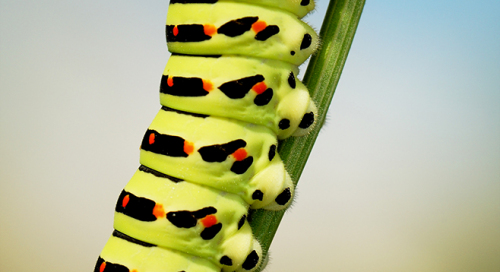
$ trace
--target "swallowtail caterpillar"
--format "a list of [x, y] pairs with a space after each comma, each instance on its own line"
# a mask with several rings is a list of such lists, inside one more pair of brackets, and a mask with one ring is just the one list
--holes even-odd
[[163, 73], [160, 88], [161, 109], [146, 132], [140, 148], [140, 167], [120, 194], [115, 210], [114, 231], [100, 255], [94, 272], [168, 272], [253, 271], [262, 263], [262, 251], [258, 241], [254, 238], [248, 220], [249, 209], [282, 210], [290, 204], [293, 196], [294, 186], [277, 152], [278, 139], [307, 134], [313, 127], [317, 110], [305, 86], [297, 79], [298, 67], [317, 49], [318, 37], [312, 28], [299, 19], [314, 8], [314, 2], [306, 0], [170, 0], [166, 25], [167, 47], [172, 54]]

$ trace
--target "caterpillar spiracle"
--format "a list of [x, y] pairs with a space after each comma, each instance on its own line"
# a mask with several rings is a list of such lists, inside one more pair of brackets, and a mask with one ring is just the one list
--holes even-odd
[[95, 272], [168, 272], [253, 271], [262, 263], [262, 250], [248, 222], [249, 209], [281, 210], [290, 205], [295, 187], [277, 152], [278, 139], [306, 134], [312, 129], [316, 115], [316, 108], [305, 87], [297, 78], [298, 68], [314, 51], [319, 43], [315, 31], [300, 19], [314, 8], [314, 2], [306, 0], [170, 0], [166, 25], [167, 47], [172, 54], [163, 73], [160, 88], [160, 100], [162, 107], [147, 130], [140, 147], [140, 167], [120, 194], [115, 208], [114, 231], [101, 253], [95, 267]]

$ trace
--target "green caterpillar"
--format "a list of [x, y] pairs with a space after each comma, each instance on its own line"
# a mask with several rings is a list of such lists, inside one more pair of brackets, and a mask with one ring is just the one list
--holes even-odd
[[166, 26], [167, 45], [172, 54], [163, 73], [160, 89], [160, 100], [162, 107], [145, 134], [141, 144], [139, 168], [120, 195], [115, 210], [114, 232], [101, 253], [95, 267], [95, 272], [144, 272], [253, 271], [262, 263], [262, 251], [259, 243], [254, 237], [248, 221], [248, 209], [280, 210], [289, 206], [293, 196], [294, 186], [277, 152], [278, 139], [306, 134], [313, 128], [316, 111], [305, 86], [297, 79], [298, 68], [314, 51], [319, 43], [316, 33], [299, 19], [314, 8], [314, 3], [307, 0], [170, 0]]

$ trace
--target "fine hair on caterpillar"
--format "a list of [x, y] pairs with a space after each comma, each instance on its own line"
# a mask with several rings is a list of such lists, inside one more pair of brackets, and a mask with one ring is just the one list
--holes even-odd
[[277, 151], [278, 139], [307, 134], [315, 124], [316, 108], [305, 86], [297, 79], [298, 68], [314, 51], [319, 43], [317, 33], [300, 19], [314, 8], [314, 2], [305, 0], [171, 0], [167, 16], [166, 28], [167, 46], [172, 54], [162, 75], [160, 86], [160, 102], [162, 107], [145, 133], [140, 150], [140, 166], [119, 196], [115, 209], [114, 231], [100, 255], [94, 271], [105, 272], [150, 272], [253, 271], [263, 262], [261, 245], [254, 237], [248, 221], [249, 209], [283, 210], [291, 204], [295, 188]]

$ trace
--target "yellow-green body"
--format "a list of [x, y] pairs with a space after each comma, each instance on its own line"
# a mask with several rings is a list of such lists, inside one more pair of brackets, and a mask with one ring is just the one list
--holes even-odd
[[[222, 223], [223, 227], [215, 239], [209, 240], [203, 240], [199, 234], [203, 228], [200, 224], [193, 228], [178, 228], [163, 217], [153, 222], [143, 222], [129, 217], [121, 213], [115, 213], [114, 229], [133, 237], [141, 237], [141, 241], [202, 257], [217, 262], [224, 254], [232, 258], [235, 263], [241, 265], [247, 255], [239, 256], [240, 252], [250, 252], [254, 245], [259, 246], [254, 240], [250, 227], [247, 222], [238, 230], [238, 223], [242, 217], [248, 214], [248, 204], [239, 196], [204, 186], [188, 182], [174, 182], [167, 178], [161, 178], [145, 172], [138, 170], [123, 190], [139, 196], [149, 198], [162, 205], [165, 212], [183, 210], [198, 210], [204, 207], [210, 206], [217, 209], [218, 222]], [[241, 248], [247, 249], [236, 251], [232, 250], [236, 244]]]
[[[248, 143], [245, 148], [249, 156], [253, 156], [254, 162], [246, 172], [238, 175], [229, 170], [236, 159], [230, 157], [225, 161], [220, 163], [208, 162], [203, 161], [199, 153], [195, 152], [186, 158], [166, 156], [143, 150], [140, 151], [140, 163], [160, 172], [195, 183], [207, 186], [238, 195], [255, 208], [261, 208], [271, 204], [277, 194], [287, 187], [292, 187], [290, 179], [278, 154], [270, 161], [268, 157], [269, 150], [273, 145], [277, 145], [276, 135], [266, 127], [227, 118], [215, 117], [208, 117], [204, 118], [168, 111], [160, 110], [149, 128], [165, 134], [176, 135], [186, 139], [194, 144], [195, 149], [205, 146], [229, 142], [235, 139], [243, 139]], [[264, 192], [264, 200], [257, 202], [250, 197], [257, 188]], [[271, 177], [274, 182], [268, 182]]]
[[[115, 208], [115, 231], [104, 248], [96, 265], [95, 272], [150, 272], [253, 271], [263, 262], [260, 244], [254, 237], [248, 221], [248, 209], [280, 210], [290, 206], [294, 191], [293, 183], [277, 152], [278, 139], [306, 134], [313, 128], [316, 109], [304, 85], [297, 79], [298, 67], [316, 48], [319, 42], [316, 33], [299, 19], [314, 8], [314, 3], [302, 0], [209, 0], [199, 4], [197, 0], [171, 0], [167, 18], [167, 45], [173, 54], [164, 70], [159, 100], [163, 106], [149, 127], [141, 146], [140, 155], [141, 166], [124, 189]], [[233, 82], [246, 88], [248, 92], [237, 97], [222, 91], [222, 85]], [[242, 83], [247, 78], [260, 78], [247, 86]], [[198, 94], [191, 88], [198, 88]]]
[[220, 268], [212, 262], [204, 258], [199, 257], [181, 252], [159, 247], [146, 247], [132, 243], [122, 239], [112, 236], [108, 241], [100, 256], [109, 262], [114, 263], [121, 263], [128, 267], [133, 267], [137, 271], [160, 272], [172, 271], [207, 272], [220, 272]]
[[[236, 56], [223, 56], [218, 58], [204, 57], [191, 57], [179, 55], [172, 55], [169, 60], [163, 74], [171, 76], [198, 77], [211, 81], [214, 86], [214, 90], [204, 97], [187, 97], [177, 96], [160, 93], [160, 103], [165, 106], [185, 111], [225, 117], [239, 120], [268, 127], [281, 139], [291, 136], [297, 129], [303, 114], [315, 104], [311, 101], [306, 87], [296, 78], [298, 74], [298, 67], [292, 64], [275, 60]], [[269, 104], [262, 106], [257, 106], [253, 101], [257, 95], [253, 92], [240, 99], [230, 99], [216, 88], [224, 83], [253, 75], [262, 75], [267, 86], [273, 89], [275, 94]], [[279, 129], [278, 124], [284, 118], [291, 120], [290, 128], [284, 130]], [[295, 88], [290, 87], [288, 80], [291, 72], [294, 76]]]
[[[281, 31], [273, 38], [266, 41], [265, 43], [255, 40], [254, 35], [251, 30], [236, 38], [230, 37], [223, 35], [214, 35], [213, 39], [195, 43], [168, 43], [169, 51], [178, 53], [198, 55], [208, 55], [221, 54], [221, 52], [226, 55], [241, 55], [255, 57], [265, 59], [274, 59], [298, 65], [302, 64], [315, 50], [319, 41], [317, 36], [312, 28], [292, 14], [278, 9], [272, 9], [244, 3], [235, 3], [227, 1], [223, 1], [212, 5], [202, 4], [173, 4], [169, 6], [167, 17], [167, 25], [192, 24], [211, 24], [218, 27], [230, 20], [233, 19], [251, 16], [257, 16], [261, 20], [265, 21], [269, 25], [279, 25]], [[300, 50], [302, 39], [306, 33], [313, 37], [312, 45], [304, 50]], [[293, 50], [295, 54], [290, 54]]]
[[[313, 1], [291, 0], [286, 0], [282, 1], [276, 0], [220, 0], [221, 3], [226, 1], [231, 2], [239, 2], [263, 6], [290, 12], [301, 18], [313, 10], [315, 6]], [[307, 5], [301, 5], [301, 2], [307, 2]]]

